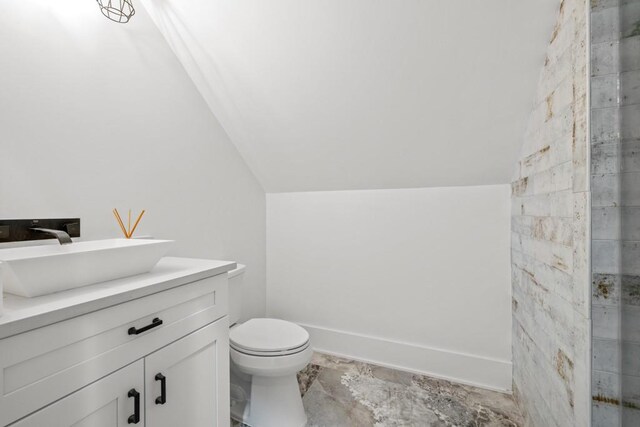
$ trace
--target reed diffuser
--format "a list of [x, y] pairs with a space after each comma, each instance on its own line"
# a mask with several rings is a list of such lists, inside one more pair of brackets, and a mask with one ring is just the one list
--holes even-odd
[[126, 229], [123, 221], [121, 216], [116, 208], [114, 208], [113, 213], [120, 227], [123, 234], [124, 234], [125, 238], [130, 239], [133, 235], [137, 227], [146, 211], [142, 210], [134, 224], [132, 228], [131, 224], [132, 215], [131, 209], [129, 209], [128, 216], [128, 223]]

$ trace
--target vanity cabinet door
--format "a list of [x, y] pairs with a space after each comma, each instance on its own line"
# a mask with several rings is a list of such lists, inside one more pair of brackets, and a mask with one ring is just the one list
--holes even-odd
[[144, 426], [144, 366], [143, 361], [139, 360], [97, 381], [11, 425], [11, 427], [124, 427], [130, 425]]
[[146, 414], [147, 426], [156, 427], [196, 426], [228, 426], [230, 421], [229, 408], [229, 358], [228, 335], [228, 318], [225, 317], [145, 357], [146, 405]]

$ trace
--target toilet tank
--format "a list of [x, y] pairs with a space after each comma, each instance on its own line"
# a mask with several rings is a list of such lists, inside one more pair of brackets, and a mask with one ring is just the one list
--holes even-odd
[[241, 321], [242, 314], [243, 288], [243, 277], [246, 266], [241, 264], [237, 264], [237, 268], [228, 272], [229, 298], [229, 324], [232, 325]]

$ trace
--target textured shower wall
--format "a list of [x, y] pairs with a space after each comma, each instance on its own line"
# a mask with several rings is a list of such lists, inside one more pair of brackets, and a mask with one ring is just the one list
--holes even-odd
[[602, 0], [592, 2], [591, 23], [591, 52], [592, 74], [591, 80], [592, 208], [592, 265], [593, 363], [592, 367], [593, 427], [599, 427], [640, 425], [640, 167], [640, 0]]
[[590, 404], [589, 385], [589, 339], [588, 198], [587, 73], [587, 3], [583, 0], [564, 0], [559, 7], [556, 25], [551, 36], [538, 85], [534, 108], [527, 126], [512, 192], [513, 383], [515, 393], [526, 417], [528, 426], [588, 426]]

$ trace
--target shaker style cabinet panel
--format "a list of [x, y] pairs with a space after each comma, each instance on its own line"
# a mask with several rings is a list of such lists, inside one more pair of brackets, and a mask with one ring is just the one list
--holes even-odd
[[144, 413], [144, 362], [140, 360], [93, 383], [23, 419], [11, 425], [11, 427], [124, 427], [130, 425], [145, 426]]
[[153, 353], [145, 358], [146, 406], [146, 425], [152, 427], [203, 426], [228, 426], [230, 417], [229, 410], [229, 363], [228, 340], [228, 321], [225, 317]]
[[[0, 427], [122, 427], [126, 426], [173, 427], [229, 427], [229, 363], [228, 280], [226, 271], [193, 281], [185, 277], [184, 282], [170, 288], [140, 296], [134, 293], [122, 302], [74, 316], [72, 308], [69, 317], [0, 339]], [[50, 297], [59, 301], [50, 308], [65, 304], [68, 297], [71, 308], [82, 290], [75, 290], [66, 298], [64, 293]], [[17, 306], [33, 304], [41, 313], [47, 307], [39, 299], [15, 301]], [[212, 261], [185, 260], [175, 259], [174, 263], [184, 263], [188, 272], [192, 271], [194, 263], [210, 265]], [[123, 289], [122, 281], [101, 284], [103, 293], [107, 293], [112, 285], [118, 293]], [[148, 287], [149, 277], [143, 275], [138, 279], [132, 277], [127, 285], [135, 287], [137, 279]], [[179, 280], [173, 272], [170, 280]], [[21, 312], [15, 308], [16, 319]]]
[[226, 315], [228, 311], [227, 298], [227, 274], [208, 278], [69, 319], [0, 340], [0, 426], [4, 426], [37, 410], [153, 352]]
[[229, 381], [228, 318], [224, 317], [157, 351], [101, 379], [15, 423], [10, 427], [123, 427], [131, 424], [152, 427], [170, 427], [229, 426]]

